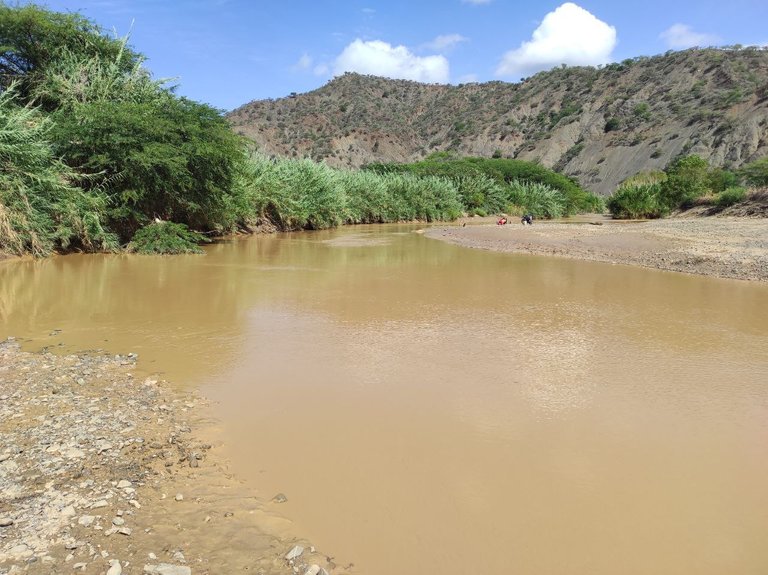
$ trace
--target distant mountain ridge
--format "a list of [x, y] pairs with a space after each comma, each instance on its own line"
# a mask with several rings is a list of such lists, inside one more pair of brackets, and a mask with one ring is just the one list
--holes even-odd
[[685, 153], [698, 154], [715, 166], [735, 168], [768, 154], [768, 49], [735, 47], [718, 49], [695, 49], [627, 60], [602, 67], [563, 67], [538, 74], [519, 83], [494, 82], [465, 84], [456, 86], [427, 84], [348, 73], [311, 92], [274, 100], [253, 101], [227, 114], [235, 130], [253, 140], [264, 154], [313, 158], [338, 167], [357, 167], [370, 162], [405, 162], [418, 160], [435, 151], [454, 150], [461, 155], [490, 157], [494, 154], [539, 162], [576, 178], [584, 187], [602, 195], [610, 194], [622, 180], [640, 171], [663, 168], [672, 158]]

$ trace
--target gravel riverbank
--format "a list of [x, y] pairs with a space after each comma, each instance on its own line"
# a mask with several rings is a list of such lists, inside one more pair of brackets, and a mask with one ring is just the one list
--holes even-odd
[[0, 575], [78, 573], [117, 575], [146, 574], [168, 575], [215, 574], [240, 572], [302, 574], [345, 573], [349, 570], [335, 565], [332, 558], [321, 555], [308, 542], [292, 538], [290, 524], [271, 507], [280, 503], [260, 500], [227, 471], [227, 463], [216, 456], [216, 447], [199, 440], [199, 427], [204, 428], [205, 401], [193, 394], [179, 392], [156, 378], [135, 376], [136, 357], [85, 353], [61, 356], [46, 352], [33, 353], [22, 351], [16, 340], [0, 341]]
[[538, 221], [532, 226], [522, 226], [515, 220], [510, 224], [500, 226], [486, 219], [480, 225], [469, 219], [457, 225], [431, 228], [424, 233], [428, 236], [463, 246], [505, 252], [557, 256], [620, 264], [636, 265], [665, 270], [744, 280], [768, 281], [768, 218], [713, 217], [675, 218], [638, 222], [625, 222], [606, 220], [596, 215], [591, 221], [569, 223]]

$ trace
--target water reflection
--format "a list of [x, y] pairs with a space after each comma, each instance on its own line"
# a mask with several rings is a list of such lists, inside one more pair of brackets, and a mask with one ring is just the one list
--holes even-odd
[[205, 257], [76, 256], [0, 265], [0, 335], [28, 338], [28, 347], [60, 343], [75, 349], [102, 347], [113, 352], [139, 352], [143, 370], [163, 370], [180, 384], [198, 384], [217, 401], [236, 470], [268, 499], [280, 490], [290, 497], [280, 509], [295, 522], [297, 532], [358, 565], [364, 573], [486, 572], [555, 573], [760, 572], [768, 563], [765, 545], [768, 467], [763, 451], [768, 434], [768, 333], [767, 286], [576, 261], [495, 254], [458, 248], [415, 234], [413, 226], [389, 226], [233, 240], [208, 247]]

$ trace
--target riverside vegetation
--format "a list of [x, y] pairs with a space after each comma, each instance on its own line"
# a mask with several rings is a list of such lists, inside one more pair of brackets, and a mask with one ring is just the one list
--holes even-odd
[[205, 236], [263, 227], [285, 230], [318, 229], [349, 223], [452, 220], [468, 210], [480, 213], [503, 210], [529, 211], [540, 217], [554, 217], [600, 203], [598, 199], [565, 177], [529, 162], [437, 160], [398, 170], [340, 171], [310, 160], [273, 159], [249, 153], [245, 140], [235, 134], [218, 110], [176, 95], [167, 80], [155, 80], [142, 64], [144, 57], [129, 46], [126, 39], [109, 38], [92, 22], [77, 14], [61, 14], [31, 5], [19, 7], [1, 6], [0, 11], [0, 71], [3, 91], [0, 97], [0, 158], [4, 167], [0, 184], [0, 250], [12, 254], [46, 255], [56, 250], [100, 251], [121, 249], [147, 253], [195, 252]]
[[[438, 152], [411, 164], [372, 163], [354, 172], [305, 159], [272, 158], [252, 152], [247, 140], [236, 134], [218, 109], [177, 96], [169, 80], [155, 79], [143, 65], [144, 57], [128, 45], [127, 38], [108, 37], [96, 24], [76, 13], [60, 14], [34, 5], [16, 6], [0, 4], [0, 237], [0, 254], [45, 256], [55, 251], [115, 251], [123, 248], [140, 253], [194, 253], [210, 236], [257, 229], [286, 230], [320, 229], [344, 224], [452, 220], [462, 214], [529, 213], [543, 219], [603, 209], [603, 199], [583, 189], [576, 180], [534, 162], [507, 158], [464, 158], [453, 152]], [[753, 185], [765, 185], [766, 161], [752, 162], [737, 173], [708, 168], [705, 161], [692, 156], [675, 159], [665, 171], [628, 180], [607, 203], [615, 217], [657, 217], [702, 198], [720, 207], [739, 200], [746, 192], [737, 186], [739, 176]]]

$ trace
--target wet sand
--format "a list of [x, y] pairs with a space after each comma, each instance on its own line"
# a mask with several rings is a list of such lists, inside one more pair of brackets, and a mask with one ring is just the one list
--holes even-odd
[[466, 247], [495, 251], [539, 255], [546, 255], [644, 267], [716, 277], [760, 281], [768, 281], [768, 220], [764, 218], [715, 217], [699, 218], [676, 218], [638, 222], [611, 221], [600, 216], [582, 217], [572, 223], [537, 221], [531, 226], [522, 226], [514, 218], [511, 224], [500, 226], [487, 218], [482, 220], [470, 218], [460, 221], [457, 225], [436, 227], [426, 231], [424, 235]]

